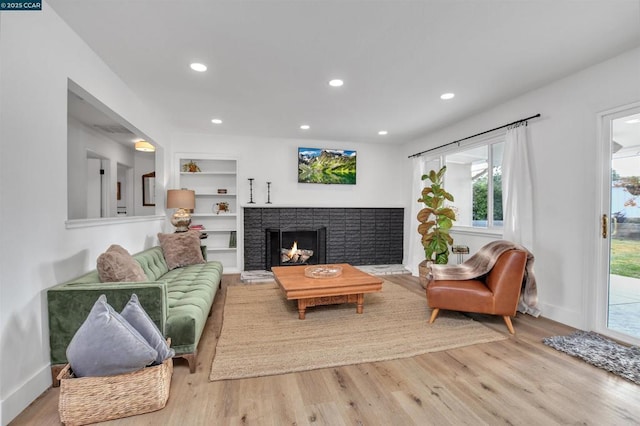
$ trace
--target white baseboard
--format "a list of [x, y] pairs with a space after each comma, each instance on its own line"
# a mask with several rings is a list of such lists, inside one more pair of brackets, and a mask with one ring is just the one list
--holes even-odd
[[27, 380], [23, 384], [8, 395], [4, 400], [0, 401], [0, 419], [3, 426], [8, 424], [52, 385], [51, 378], [51, 368], [48, 363]]
[[579, 329], [585, 330], [587, 326], [584, 313], [580, 311], [572, 310], [555, 305], [545, 303], [541, 303], [540, 306], [541, 312], [541, 316]]

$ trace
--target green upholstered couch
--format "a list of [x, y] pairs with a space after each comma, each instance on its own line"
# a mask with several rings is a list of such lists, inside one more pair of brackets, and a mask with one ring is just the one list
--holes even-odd
[[177, 357], [183, 357], [188, 361], [191, 373], [195, 372], [198, 343], [211, 310], [214, 298], [221, 282], [223, 268], [221, 262], [215, 261], [168, 270], [161, 247], [153, 247], [133, 256], [141, 266], [148, 278], [148, 282], [101, 283], [96, 269], [70, 281], [50, 288], [47, 293], [52, 373], [55, 385], [57, 373], [67, 363], [66, 349], [76, 331], [84, 321], [99, 296], [105, 294], [109, 303], [119, 313], [128, 301], [133, 293], [137, 294], [140, 303], [165, 336], [170, 338]]

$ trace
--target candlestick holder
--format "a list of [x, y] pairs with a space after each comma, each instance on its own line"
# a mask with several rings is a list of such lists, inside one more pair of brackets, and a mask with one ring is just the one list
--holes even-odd
[[268, 192], [267, 196], [267, 200], [266, 204], [271, 204], [270, 197], [270, 188], [271, 182], [267, 182], [267, 188]]
[[253, 184], [254, 178], [248, 178], [250, 185], [250, 199], [248, 203], [249, 204], [255, 204], [255, 202], [253, 200]]

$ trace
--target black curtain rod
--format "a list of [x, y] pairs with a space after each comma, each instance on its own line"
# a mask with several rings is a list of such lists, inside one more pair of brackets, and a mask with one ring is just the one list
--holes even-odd
[[444, 147], [458, 143], [488, 133], [507, 127], [536, 118], [540, 117], [542, 115], [538, 113], [538, 114], [522, 119], [488, 130], [467, 137], [445, 144], [411, 155], [407, 158], [410, 158], [420, 156], [428, 152]]

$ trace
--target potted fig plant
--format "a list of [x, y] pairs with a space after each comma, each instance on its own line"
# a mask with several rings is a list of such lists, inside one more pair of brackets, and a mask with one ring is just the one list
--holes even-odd
[[448, 264], [449, 247], [453, 244], [453, 239], [449, 232], [456, 218], [454, 210], [449, 206], [445, 204], [446, 201], [453, 202], [455, 198], [443, 188], [443, 181], [447, 166], [443, 166], [438, 172], [432, 170], [427, 174], [423, 175], [421, 179], [430, 181], [430, 186], [425, 186], [418, 201], [424, 203], [425, 207], [419, 211], [417, 218], [420, 223], [417, 230], [422, 237], [421, 241], [425, 251], [425, 260], [419, 264], [420, 277], [426, 279], [428, 271], [426, 262], [433, 262], [437, 264]]

